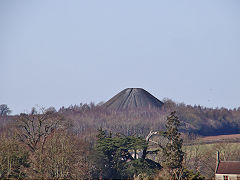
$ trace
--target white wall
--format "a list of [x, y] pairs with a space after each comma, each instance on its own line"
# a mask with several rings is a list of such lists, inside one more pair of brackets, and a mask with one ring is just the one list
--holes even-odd
[[223, 177], [224, 176], [228, 176], [228, 180], [237, 180], [238, 175], [240, 178], [240, 174], [215, 174], [215, 180], [224, 180]]

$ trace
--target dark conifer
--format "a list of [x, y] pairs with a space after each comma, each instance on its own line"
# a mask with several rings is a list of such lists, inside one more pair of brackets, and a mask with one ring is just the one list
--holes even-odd
[[172, 112], [170, 116], [167, 117], [166, 130], [166, 131], [164, 134], [164, 135], [167, 139], [168, 140], [166, 145], [163, 149], [164, 160], [163, 164], [165, 168], [167, 168], [172, 176], [176, 176], [178, 171], [181, 169], [182, 169], [182, 165], [184, 153], [183, 154], [182, 147], [183, 141], [181, 137], [180, 138], [181, 135], [178, 130], [179, 125], [180, 127], [180, 122], [177, 116], [176, 117], [176, 112]]

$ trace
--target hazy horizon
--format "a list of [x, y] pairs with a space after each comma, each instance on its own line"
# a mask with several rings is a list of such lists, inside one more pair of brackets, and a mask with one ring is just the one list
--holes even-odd
[[120, 1], [79, 1], [75, 0], [67, 1], [60, 0], [46, 1], [9, 0], [0, 2], [0, 74], [2, 81], [0, 91], [0, 104], [7, 104], [13, 112], [12, 114], [17, 114], [37, 105], [47, 107], [53, 106], [57, 109], [63, 106], [67, 107], [75, 104], [106, 101], [124, 89], [130, 87], [141, 87], [159, 99], [168, 98], [180, 103], [210, 107], [240, 108], [240, 86], [239, 82], [240, 52], [240, 1], [234, 0], [192, 1], [188, 0], [178, 1]]

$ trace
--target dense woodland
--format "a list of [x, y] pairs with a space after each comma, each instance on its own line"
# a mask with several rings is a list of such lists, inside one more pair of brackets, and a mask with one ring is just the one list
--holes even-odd
[[[225, 160], [237, 160], [240, 154], [238, 144], [227, 144], [222, 143], [214, 145], [203, 147], [197, 144], [190, 146], [188, 142], [195, 142], [195, 136], [201, 136], [240, 133], [240, 108], [229, 110], [224, 108], [216, 109], [179, 104], [167, 99], [161, 109], [154, 108], [134, 109], [126, 110], [117, 112], [102, 108], [101, 104], [83, 104], [60, 108], [57, 112], [54, 107], [37, 109], [33, 108], [30, 112], [12, 116], [9, 108], [5, 105], [0, 106], [1, 113], [0, 120], [0, 178], [79, 178], [101, 178], [105, 179], [114, 178], [132, 178], [136, 177], [141, 178], [145, 177], [162, 179], [166, 178], [195, 179], [202, 179], [203, 177], [212, 178], [214, 174], [215, 164], [215, 154], [217, 150], [220, 151], [221, 158]], [[170, 142], [175, 142], [174, 147]]]

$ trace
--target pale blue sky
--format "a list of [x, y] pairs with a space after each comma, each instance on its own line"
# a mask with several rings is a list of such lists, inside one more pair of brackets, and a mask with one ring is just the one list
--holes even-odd
[[38, 1], [28, 0], [0, 0], [0, 75], [1, 79], [0, 98], [0, 104], [5, 103], [13, 110], [13, 114], [29, 110], [36, 105], [48, 107], [53, 106], [57, 108], [74, 104], [106, 101], [120, 91], [127, 87], [142, 87], [161, 100], [165, 97], [188, 104], [195, 104], [210, 107], [222, 107], [231, 108], [240, 107], [240, 0], [172, 0], [161, 1], [123, 0], [119, 1], [109, 0], [87, 0], [83, 1], [77, 0], [44, 0]]

